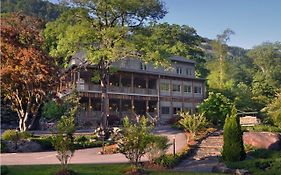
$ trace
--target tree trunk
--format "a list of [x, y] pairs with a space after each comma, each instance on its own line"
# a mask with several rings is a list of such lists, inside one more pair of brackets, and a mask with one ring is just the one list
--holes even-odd
[[101, 66], [101, 98], [101, 126], [103, 130], [105, 130], [107, 126], [107, 117], [109, 114], [109, 106], [108, 89], [108, 78], [109, 80], [108, 70], [103, 66]]

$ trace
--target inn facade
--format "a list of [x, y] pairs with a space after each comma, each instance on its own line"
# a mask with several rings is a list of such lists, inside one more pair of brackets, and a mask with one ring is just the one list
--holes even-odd
[[[174, 56], [170, 58], [172, 63], [172, 69], [167, 71], [163, 68], [155, 68], [150, 64], [144, 64], [141, 60], [135, 59], [128, 59], [117, 62], [112, 65], [117, 68], [117, 72], [110, 75], [108, 85], [109, 107], [109, 121], [114, 120], [120, 121], [125, 116], [133, 118], [137, 116], [144, 115], [152, 119], [157, 118], [159, 124], [163, 124], [167, 123], [175, 117], [178, 111], [186, 110], [192, 112], [196, 112], [196, 106], [204, 100], [206, 89], [205, 80], [200, 78], [196, 78], [195, 73], [195, 62], [182, 57]], [[93, 76], [95, 72], [95, 66], [79, 66], [82, 62], [78, 59], [71, 59], [70, 66], [66, 71], [60, 82], [58, 90], [61, 94], [66, 94], [72, 88], [76, 88], [80, 97], [80, 106], [77, 118], [78, 122], [83, 126], [97, 126], [101, 121], [101, 87], [98, 82], [93, 81]]]

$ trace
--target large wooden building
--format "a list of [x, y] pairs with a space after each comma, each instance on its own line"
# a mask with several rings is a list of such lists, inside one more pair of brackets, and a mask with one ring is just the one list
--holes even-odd
[[[145, 64], [141, 61], [136, 59], [129, 59], [123, 60], [114, 64], [118, 71], [110, 76], [108, 84], [109, 105], [110, 117], [120, 119], [125, 116], [132, 117], [139, 115], [145, 115], [153, 118], [157, 117], [159, 123], [165, 124], [174, 117], [178, 111], [185, 110], [193, 112], [196, 110], [196, 106], [204, 100], [206, 89], [204, 79], [198, 78], [195, 77], [195, 62], [182, 57], [175, 56], [171, 58], [173, 68], [171, 70], [167, 71], [162, 68], [155, 68], [149, 64]], [[101, 88], [98, 82], [94, 83], [92, 79], [94, 72], [95, 66], [79, 67], [81, 63], [78, 59], [74, 59], [70, 62], [70, 66], [61, 80], [59, 91], [62, 93], [66, 93], [75, 86], [81, 97], [79, 113], [77, 117], [80, 124], [88, 125], [95, 125], [101, 122]]]

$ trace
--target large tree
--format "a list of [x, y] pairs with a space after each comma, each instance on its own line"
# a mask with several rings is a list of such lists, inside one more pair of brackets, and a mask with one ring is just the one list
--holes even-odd
[[39, 109], [41, 106], [47, 93], [50, 91], [54, 81], [55, 71], [53, 61], [42, 48], [42, 38], [40, 34], [40, 30], [43, 26], [40, 20], [18, 13], [9, 15], [1, 16], [1, 23], [0, 27], [1, 35], [1, 68], [0, 72], [1, 76], [1, 88], [3, 97], [11, 102], [12, 108], [16, 111], [19, 118], [19, 130], [24, 131], [32, 127], [38, 115]]
[[146, 0], [148, 1], [136, 0], [127, 1], [119, 0], [67, 0], [67, 1], [63, 1], [73, 8], [64, 14], [57, 20], [48, 24], [45, 31], [45, 36], [47, 40], [47, 47], [53, 56], [68, 58], [79, 51], [83, 51], [85, 54], [87, 63], [96, 65], [99, 71], [99, 75], [101, 84], [102, 112], [102, 127], [106, 127], [106, 118], [108, 114], [108, 103], [107, 87], [110, 70], [112, 63], [125, 58], [132, 57], [138, 58], [149, 62], [153, 61], [156, 65], [158, 64], [167, 63], [166, 59], [168, 55], [153, 48], [150, 50], [146, 50], [139, 44], [134, 43], [132, 36], [135, 30], [144, 24], [147, 24], [163, 18], [166, 13], [164, 5], [160, 0]]
[[230, 67], [230, 65], [227, 60], [228, 56], [228, 47], [226, 43], [229, 41], [231, 35], [235, 33], [230, 29], [226, 29], [222, 34], [218, 35], [217, 34], [217, 39], [211, 42], [213, 54], [214, 59], [213, 59], [209, 62], [207, 66], [210, 71], [210, 73], [207, 78], [208, 79], [208, 83], [211, 88], [216, 89], [222, 90], [225, 89], [230, 89], [233, 85], [233, 81], [230, 77], [231, 74], [228, 71]]

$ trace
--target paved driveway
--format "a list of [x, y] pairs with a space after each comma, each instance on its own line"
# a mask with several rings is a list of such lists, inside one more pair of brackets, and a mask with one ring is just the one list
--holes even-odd
[[[56, 157], [56, 151], [50, 151], [48, 152], [23, 153], [8, 153], [0, 154], [1, 165], [20, 165], [41, 164], [58, 164], [60, 163]], [[75, 164], [98, 163], [124, 163], [128, 161], [123, 154], [98, 155], [98, 153], [102, 148], [91, 148], [89, 149], [83, 149], [75, 151], [74, 155], [69, 163]], [[155, 129], [154, 132], [156, 134], [169, 136], [168, 137], [172, 143], [173, 136], [175, 137], [176, 143], [176, 152], [181, 151], [185, 145], [186, 141], [185, 134], [177, 130], [173, 129], [169, 126], [160, 126]], [[173, 147], [171, 146], [168, 151], [169, 153], [173, 153]], [[147, 159], [145, 156], [141, 161], [146, 161]]]

